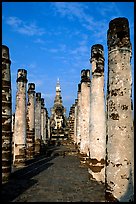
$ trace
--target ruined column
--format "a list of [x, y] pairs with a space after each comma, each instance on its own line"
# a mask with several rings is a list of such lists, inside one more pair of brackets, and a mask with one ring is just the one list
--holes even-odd
[[78, 95], [77, 110], [77, 140], [76, 141], [78, 148], [80, 148], [80, 144], [81, 136], [80, 132], [81, 130], [80, 131], [81, 125], [81, 84], [78, 84]]
[[36, 93], [36, 99], [35, 114], [35, 154], [40, 154], [41, 150], [41, 93]]
[[35, 154], [34, 148], [35, 132], [35, 84], [33, 83], [29, 83], [28, 86], [28, 92], [27, 90], [28, 95], [27, 110], [27, 129], [26, 146], [26, 153], [27, 159], [30, 159], [34, 157], [34, 152]]
[[47, 121], [48, 121], [47, 125], [48, 135], [48, 142], [51, 138], [51, 134], [50, 129], [51, 129], [50, 124], [50, 118], [48, 117]]
[[13, 113], [12, 116], [12, 158], [14, 154], [14, 131], [15, 117], [15, 113]]
[[27, 76], [27, 71], [24, 69], [18, 69], [17, 80], [17, 85], [16, 102], [15, 117], [14, 136], [14, 154], [13, 163], [14, 167], [21, 167], [25, 166], [26, 156], [26, 94]]
[[45, 143], [48, 144], [49, 137], [48, 126], [49, 119], [48, 112], [47, 108], [45, 108], [46, 120], [46, 131], [45, 129], [46, 134], [45, 132], [46, 138]]
[[10, 65], [11, 63], [9, 54], [9, 50], [7, 46], [3, 45], [2, 46], [2, 183], [7, 182], [9, 179], [11, 171], [11, 163], [12, 157], [11, 159], [12, 147], [12, 127], [11, 123], [12, 119], [12, 108], [11, 89], [11, 76]]
[[133, 196], [134, 192], [133, 173], [134, 163], [134, 154], [133, 156], [134, 146], [133, 128], [132, 111], [131, 88], [132, 84], [131, 67], [130, 60], [131, 62], [132, 51], [130, 39], [129, 23], [126, 18], [116, 18], [111, 20], [109, 24], [109, 28], [107, 33], [108, 55], [108, 82], [107, 87], [108, 91], [107, 94], [107, 157], [106, 180], [106, 199], [110, 201], [114, 201], [127, 202], [132, 201]]
[[42, 146], [42, 150], [45, 151], [46, 137], [46, 110], [44, 106], [45, 106], [44, 102], [44, 98], [41, 98], [41, 136]]
[[71, 108], [70, 106], [69, 119], [69, 136], [72, 141], [74, 141], [74, 124], [75, 110], [75, 104], [72, 104]]
[[74, 117], [74, 144], [77, 144], [77, 105], [78, 101], [79, 100], [75, 99], [75, 104]]
[[81, 73], [81, 135], [80, 152], [82, 154], [87, 154], [88, 157], [89, 153], [89, 123], [90, 107], [90, 70], [86, 69], [88, 70], [82, 70]]
[[101, 44], [97, 44], [92, 46], [91, 51], [91, 59], [90, 61], [92, 65], [92, 70], [91, 89], [90, 110], [90, 134], [89, 132], [90, 138], [90, 147], [89, 172], [93, 178], [97, 180], [98, 181], [105, 182], [105, 172], [106, 142], [106, 129], [105, 110], [104, 89], [104, 56], [103, 47]]

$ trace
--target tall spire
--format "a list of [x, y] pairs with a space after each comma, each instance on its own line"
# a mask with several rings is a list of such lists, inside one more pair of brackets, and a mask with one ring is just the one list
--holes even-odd
[[61, 91], [59, 77], [57, 80], [56, 88], [56, 92], [59, 91], [60, 92]]
[[61, 94], [61, 90], [59, 78], [57, 79], [56, 90], [56, 94], [54, 102], [54, 105], [59, 104], [63, 105], [62, 104], [62, 99]]

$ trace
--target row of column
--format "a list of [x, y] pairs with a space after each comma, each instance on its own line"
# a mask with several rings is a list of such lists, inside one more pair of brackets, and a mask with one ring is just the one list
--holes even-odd
[[[26, 162], [27, 159], [31, 159], [36, 155], [40, 154], [48, 140], [48, 114], [47, 110], [44, 106], [44, 98], [41, 98], [41, 93], [35, 93], [35, 84], [33, 83], [29, 83], [28, 86], [28, 92], [26, 87], [27, 85], [27, 71], [23, 69], [18, 69], [17, 82], [16, 104], [15, 115], [14, 131], [13, 136], [13, 166], [16, 167], [21, 167], [25, 166]], [[27, 90], [27, 95], [26, 93]]]
[[12, 167], [22, 167], [26, 165], [26, 160], [31, 159], [35, 156], [45, 151], [45, 147], [50, 137], [50, 130], [48, 112], [45, 106], [44, 102], [44, 98], [41, 98], [41, 93], [35, 93], [35, 83], [28, 83], [28, 91], [27, 88], [27, 71], [24, 69], [18, 69], [17, 78], [16, 83], [17, 81], [16, 103], [15, 112], [16, 113], [12, 114], [11, 81], [11, 75], [10, 64], [11, 64], [8, 47], [2, 44], [2, 181], [3, 183], [8, 181], [12, 171]]
[[[74, 122], [72, 127], [70, 127], [71, 132], [73, 128], [73, 133], [72, 137], [74, 142], [78, 146], [80, 153], [84, 156], [86, 164], [90, 167], [88, 169], [92, 178], [98, 181], [105, 183], [106, 191], [106, 200], [111, 201], [130, 201], [133, 199], [134, 187], [134, 143], [133, 126], [132, 109], [131, 88], [132, 84], [131, 67], [131, 59], [132, 51], [129, 30], [129, 21], [125, 18], [115, 18], [109, 24], [109, 28], [107, 33], [108, 55], [108, 71], [107, 94], [106, 101], [104, 97], [104, 50], [102, 45], [98, 44], [91, 46], [91, 58], [90, 62], [92, 66], [91, 77], [90, 76], [90, 70], [81, 70], [81, 81], [78, 87], [77, 99], [73, 105], [74, 109], [73, 120]], [[71, 116], [68, 117], [71, 121]]]

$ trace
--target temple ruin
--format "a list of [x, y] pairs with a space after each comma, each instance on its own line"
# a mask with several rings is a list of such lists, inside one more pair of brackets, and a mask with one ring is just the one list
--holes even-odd
[[62, 100], [60, 82], [58, 78], [56, 88], [56, 93], [50, 117], [45, 105], [46, 99], [42, 98], [42, 93], [35, 91], [36, 84], [32, 83], [28, 83], [28, 91], [27, 88], [27, 70], [23, 69], [18, 69], [17, 76], [17, 87], [15, 113], [12, 113], [11, 92], [11, 76], [9, 50], [7, 46], [2, 45], [2, 183], [8, 182], [13, 170], [19, 168], [24, 168], [26, 161], [44, 153], [49, 145], [63, 145], [63, 141], [70, 141], [75, 145], [78, 150], [78, 154], [81, 159], [81, 164], [86, 165], [88, 169], [89, 178], [98, 182], [105, 184], [105, 202], [130, 202], [134, 201], [134, 132], [132, 112], [133, 111], [132, 98], [132, 83], [131, 66], [132, 48], [130, 40], [129, 19], [122, 17], [113, 19], [109, 23], [109, 28], [107, 32], [108, 60], [108, 77], [106, 98], [104, 95], [104, 72], [105, 68], [104, 49], [102, 44], [95, 44], [91, 46], [91, 57], [90, 61], [91, 65], [91, 69], [82, 69], [80, 74], [81, 78], [77, 87], [77, 98], [72, 100], [75, 102], [71, 105], [68, 118], [66, 116], [66, 110], [63, 104]]
[[62, 102], [61, 89], [59, 79], [57, 80], [56, 89], [56, 95], [54, 100], [54, 104], [53, 108], [51, 108], [50, 124], [51, 130], [51, 141], [56, 143], [60, 143], [62, 139], [63, 140], [67, 139], [66, 127], [67, 127], [66, 110], [63, 105]]

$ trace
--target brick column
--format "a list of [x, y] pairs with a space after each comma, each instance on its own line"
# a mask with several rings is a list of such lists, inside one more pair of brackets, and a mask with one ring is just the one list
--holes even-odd
[[11, 158], [12, 148], [12, 128], [11, 124], [12, 118], [12, 108], [11, 89], [11, 76], [10, 65], [11, 63], [9, 54], [9, 50], [7, 46], [3, 45], [2, 46], [2, 183], [7, 182], [9, 179], [11, 171], [11, 162], [12, 156]]
[[40, 154], [41, 150], [41, 93], [36, 93], [36, 100], [35, 115], [35, 154]]
[[34, 157], [34, 148], [35, 132], [35, 84], [33, 83], [29, 83], [28, 86], [28, 92], [27, 90], [28, 95], [27, 112], [27, 134], [26, 143], [27, 149], [26, 147], [27, 152], [26, 150], [27, 159], [30, 159]]
[[81, 73], [81, 135], [80, 152], [81, 154], [85, 154], [89, 155], [89, 123], [90, 107], [90, 70], [86, 69], [88, 70], [82, 70]]
[[106, 142], [106, 128], [105, 111], [104, 90], [104, 59], [103, 46], [99, 44], [97, 44], [92, 46], [91, 51], [91, 58], [90, 62], [92, 63], [92, 69], [91, 90], [90, 111], [90, 161], [89, 159], [90, 163], [89, 162], [90, 167], [89, 171], [93, 178], [94, 178], [98, 181], [105, 182], [105, 172]]
[[107, 184], [106, 193], [106, 199], [111, 201], [116, 200], [123, 202], [128, 202], [132, 200], [133, 195], [134, 191], [133, 174], [134, 162], [133, 164], [134, 157], [133, 153], [134, 149], [133, 124], [132, 115], [131, 84], [132, 86], [131, 66], [130, 62], [132, 53], [130, 38], [129, 23], [126, 18], [116, 18], [111, 20], [109, 24], [109, 28], [107, 33], [108, 55], [108, 79], [107, 90], [108, 88], [107, 97], [107, 157], [106, 180], [106, 186]]
[[25, 166], [26, 156], [26, 94], [27, 76], [27, 71], [24, 69], [18, 69], [17, 81], [17, 85], [16, 102], [15, 118], [14, 135], [14, 154], [13, 163], [14, 167], [21, 167]]

